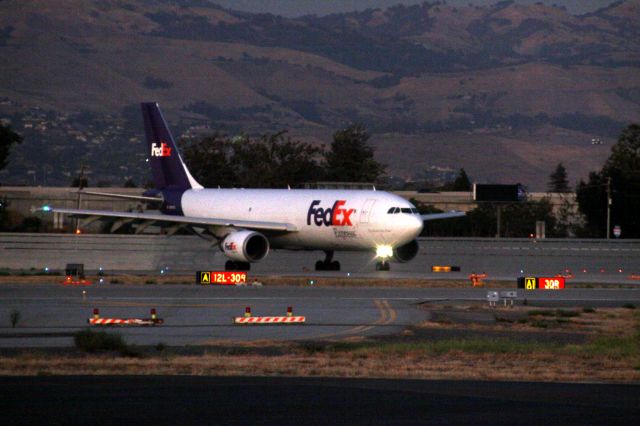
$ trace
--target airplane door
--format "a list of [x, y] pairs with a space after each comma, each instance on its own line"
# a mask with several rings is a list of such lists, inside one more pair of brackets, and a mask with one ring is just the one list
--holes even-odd
[[360, 223], [368, 223], [373, 206], [377, 200], [373, 199], [367, 199], [363, 205], [360, 215]]

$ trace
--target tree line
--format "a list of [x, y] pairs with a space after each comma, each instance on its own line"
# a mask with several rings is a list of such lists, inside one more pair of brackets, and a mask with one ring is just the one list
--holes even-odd
[[[367, 130], [359, 123], [334, 132], [330, 147], [326, 149], [293, 139], [286, 131], [254, 137], [243, 136], [231, 137], [218, 133], [199, 139], [181, 141], [182, 153], [194, 176], [206, 187], [285, 188], [317, 181], [352, 182], [378, 182], [385, 173], [386, 166], [376, 161]], [[536, 221], [545, 221], [547, 237], [565, 237], [569, 236], [601, 238], [611, 234], [613, 226], [621, 227], [623, 238], [640, 238], [640, 161], [640, 124], [631, 124], [622, 131], [608, 158], [600, 170], [591, 172], [586, 180], [580, 180], [575, 189], [571, 189], [565, 166], [560, 162], [549, 176], [548, 191], [568, 195], [575, 192], [577, 205], [572, 204], [572, 197], [563, 197], [561, 206], [554, 210], [550, 198], [502, 206], [502, 237], [528, 237], [533, 233]], [[494, 236], [496, 231], [496, 204], [484, 203], [468, 213], [465, 217], [443, 221], [427, 222], [424, 235], [445, 236]], [[7, 125], [0, 124], [0, 170], [6, 166], [11, 147], [22, 142], [22, 138]], [[25, 219], [21, 225], [8, 229], [10, 199], [0, 199], [0, 230], [37, 230], [39, 223]], [[461, 168], [458, 177], [438, 189], [452, 191], [470, 191], [472, 179]], [[412, 200], [423, 213], [438, 212], [435, 208]], [[607, 230], [607, 210], [610, 206], [610, 225]], [[87, 181], [78, 180], [75, 185], [87, 186]]]
[[282, 131], [257, 137], [242, 136], [230, 137], [219, 132], [199, 139], [182, 140], [180, 144], [184, 159], [195, 178], [205, 187], [277, 188], [298, 187], [305, 183], [321, 181], [352, 182], [377, 182], [384, 173], [387, 167], [374, 159], [374, 149], [368, 144], [369, 134], [361, 124], [354, 124], [335, 132], [329, 149], [293, 139], [286, 131]]
[[[547, 190], [551, 193], [560, 194], [560, 206], [554, 210], [550, 196], [537, 202], [531, 201], [502, 205], [502, 237], [529, 237], [534, 233], [536, 221], [545, 221], [547, 237], [566, 237], [601, 238], [612, 235], [613, 227], [620, 226], [622, 238], [640, 238], [640, 145], [640, 124], [630, 124], [621, 133], [608, 158], [600, 170], [591, 172], [586, 181], [581, 179], [573, 190], [570, 185], [564, 164], [559, 163], [550, 175]], [[496, 203], [482, 203], [476, 208], [470, 211], [465, 217], [425, 224], [424, 235], [439, 236], [473, 236], [484, 237], [496, 235]], [[417, 205], [425, 213], [440, 211], [430, 206]], [[607, 212], [610, 208], [610, 223], [607, 229]], [[575, 204], [568, 195], [575, 192]], [[457, 181], [463, 179], [461, 174]]]

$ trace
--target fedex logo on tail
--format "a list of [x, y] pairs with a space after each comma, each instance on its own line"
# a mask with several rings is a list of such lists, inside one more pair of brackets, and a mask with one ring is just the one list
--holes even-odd
[[151, 156], [156, 157], [167, 157], [171, 156], [171, 154], [172, 148], [165, 142], [161, 141], [160, 145], [153, 143], [151, 146]]
[[336, 200], [331, 208], [316, 207], [322, 202], [319, 200], [314, 200], [310, 206], [307, 215], [307, 225], [311, 225], [312, 221], [317, 226], [353, 226], [351, 220], [351, 216], [355, 211], [355, 209], [347, 209], [343, 207], [347, 202], [344, 200]]

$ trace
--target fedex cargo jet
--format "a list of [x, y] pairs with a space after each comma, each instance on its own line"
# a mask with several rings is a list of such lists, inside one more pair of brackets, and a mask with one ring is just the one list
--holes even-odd
[[85, 223], [100, 219], [113, 220], [112, 231], [127, 223], [137, 223], [137, 233], [152, 225], [166, 226], [169, 235], [184, 227], [212, 240], [229, 259], [225, 265], [227, 270], [249, 270], [251, 263], [259, 262], [266, 257], [271, 249], [310, 250], [324, 250], [325, 258], [316, 262], [315, 270], [340, 270], [340, 264], [333, 259], [334, 252], [343, 250], [370, 251], [378, 258], [376, 270], [389, 270], [389, 261], [407, 262], [414, 258], [418, 251], [417, 237], [422, 231], [423, 221], [462, 216], [461, 212], [420, 215], [417, 209], [403, 198], [383, 191], [369, 190], [231, 189], [207, 189], [202, 187], [191, 174], [184, 163], [157, 103], [142, 103], [142, 111], [155, 189], [145, 192], [141, 197], [86, 191], [81, 193], [135, 199], [146, 202], [154, 201], [160, 203], [159, 213], [118, 212], [80, 209], [52, 208], [55, 212], [86, 218]]

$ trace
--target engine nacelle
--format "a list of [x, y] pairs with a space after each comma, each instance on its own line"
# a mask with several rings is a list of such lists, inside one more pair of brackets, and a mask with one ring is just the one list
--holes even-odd
[[269, 244], [268, 240], [263, 234], [252, 231], [237, 231], [230, 234], [225, 237], [221, 244], [221, 248], [225, 255], [231, 259], [243, 262], [257, 262], [265, 258], [269, 251]]
[[405, 263], [410, 261], [415, 258], [419, 250], [419, 246], [417, 240], [414, 240], [404, 245], [397, 247], [393, 249], [393, 256], [394, 260], [401, 263]]

